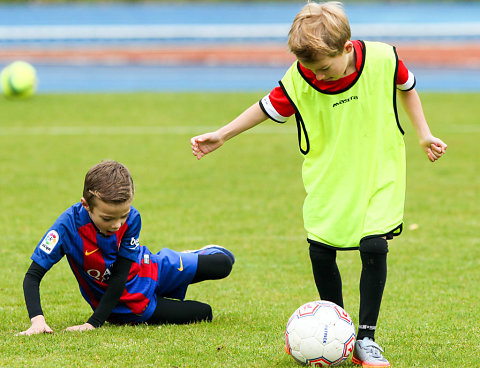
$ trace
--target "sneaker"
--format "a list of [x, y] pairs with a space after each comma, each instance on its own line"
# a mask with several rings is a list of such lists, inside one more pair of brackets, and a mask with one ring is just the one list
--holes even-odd
[[376, 342], [366, 336], [363, 340], [358, 340], [355, 342], [355, 346], [352, 359], [352, 362], [363, 367], [390, 367], [390, 362], [382, 356], [383, 350]]
[[195, 253], [201, 255], [207, 255], [219, 253], [222, 253], [228, 256], [233, 264], [235, 263], [235, 258], [233, 253], [227, 249], [221, 246], [212, 244], [213, 245], [207, 245], [197, 250], [187, 250], [182, 252], [187, 253]]

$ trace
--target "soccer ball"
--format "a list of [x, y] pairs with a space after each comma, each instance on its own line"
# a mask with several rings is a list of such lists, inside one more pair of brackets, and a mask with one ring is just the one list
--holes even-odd
[[297, 362], [315, 367], [336, 366], [340, 364], [348, 358], [353, 351], [355, 340], [355, 328], [352, 320], [346, 311], [342, 308], [334, 303], [326, 301], [314, 301], [305, 304], [300, 307], [293, 313], [288, 322], [285, 333], [285, 340], [286, 344], [285, 349]]

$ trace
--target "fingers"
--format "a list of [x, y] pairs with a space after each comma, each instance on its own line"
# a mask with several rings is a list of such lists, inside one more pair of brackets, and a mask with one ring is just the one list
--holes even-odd
[[53, 333], [53, 330], [49, 327], [47, 325], [47, 327], [40, 329], [33, 328], [29, 328], [29, 329], [16, 334], [16, 336], [27, 336], [44, 333]]
[[87, 323], [84, 323], [86, 324], [72, 326], [67, 328], [66, 327], [66, 331], [70, 331], [68, 332], [75, 331], [84, 331], [93, 330], [94, 328], [91, 324]]
[[443, 156], [443, 154], [445, 154], [447, 146], [444, 144], [440, 146], [433, 143], [427, 148], [426, 152], [428, 157], [431, 162], [433, 162], [437, 160]]
[[191, 146], [193, 155], [197, 157], [197, 159], [201, 159], [204, 156], [210, 151], [208, 148], [208, 143], [209, 145], [211, 138], [206, 134], [202, 135], [191, 138]]
[[197, 157], [197, 159], [199, 159], [204, 155], [199, 146], [199, 142], [201, 142], [201, 139], [198, 137], [194, 137], [192, 138], [191, 139], [191, 146], [193, 155]]

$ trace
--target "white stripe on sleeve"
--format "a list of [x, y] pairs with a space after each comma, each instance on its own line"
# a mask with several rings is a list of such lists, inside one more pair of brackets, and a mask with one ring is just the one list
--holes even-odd
[[404, 91], [407, 91], [413, 88], [415, 84], [415, 77], [413, 73], [409, 70], [408, 73], [408, 80], [403, 84], [397, 84], [397, 89]]
[[262, 106], [264, 111], [272, 120], [282, 123], [286, 122], [288, 118], [281, 115], [280, 115], [272, 105], [268, 95], [267, 95], [260, 100], [261, 106]]

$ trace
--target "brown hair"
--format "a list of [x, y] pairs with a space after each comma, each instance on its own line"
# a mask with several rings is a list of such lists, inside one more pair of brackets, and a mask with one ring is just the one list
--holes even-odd
[[348, 19], [343, 9], [342, 3], [333, 1], [323, 3], [308, 2], [296, 16], [289, 32], [288, 46], [290, 50], [300, 61], [313, 62], [320, 57], [326, 56], [333, 57], [341, 54], [344, 50], [345, 43], [351, 39], [351, 32]]
[[83, 196], [90, 207], [94, 208], [94, 197], [108, 203], [122, 203], [131, 200], [134, 194], [134, 186], [132, 178], [128, 169], [123, 165], [116, 161], [106, 160], [92, 167], [86, 174], [84, 184]]

